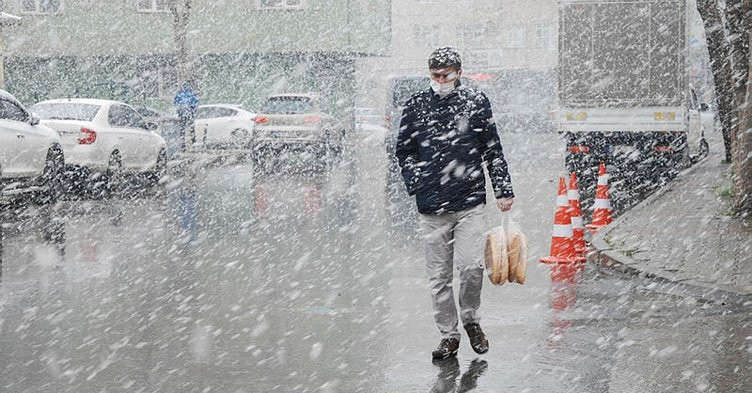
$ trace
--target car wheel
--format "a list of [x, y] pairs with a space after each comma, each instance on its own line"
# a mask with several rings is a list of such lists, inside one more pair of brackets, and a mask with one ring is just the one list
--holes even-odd
[[237, 129], [231, 132], [231, 143], [232, 147], [236, 149], [240, 149], [248, 147], [249, 143], [249, 134], [247, 130], [241, 129]]
[[44, 188], [35, 198], [35, 202], [39, 204], [48, 204], [55, 203], [63, 193], [63, 185], [62, 178], [64, 171], [64, 156], [62, 150], [57, 146], [49, 149], [48, 151], [42, 176], [40, 178], [40, 186]]
[[255, 165], [260, 165], [263, 161], [263, 150], [261, 145], [257, 144], [251, 139], [249, 142], [249, 152], [248, 156], [251, 162]]

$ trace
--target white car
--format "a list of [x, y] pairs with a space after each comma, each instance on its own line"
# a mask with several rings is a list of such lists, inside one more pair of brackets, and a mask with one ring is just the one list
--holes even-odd
[[325, 102], [321, 96], [315, 93], [291, 93], [273, 95], [268, 97], [260, 114], [255, 117], [256, 126], [253, 141], [252, 150], [258, 153], [283, 149], [294, 150], [306, 150], [321, 157], [331, 154], [337, 155], [342, 152], [345, 141], [346, 131], [342, 122], [325, 111]]
[[195, 118], [196, 141], [207, 147], [218, 147], [222, 148], [231, 147], [239, 148], [246, 147], [252, 139], [253, 129], [255, 125], [254, 120], [256, 114], [247, 111], [238, 105], [218, 104], [214, 105], [202, 105], [197, 108]]
[[30, 108], [33, 113], [41, 118], [42, 123], [58, 131], [61, 137], [67, 165], [77, 169], [83, 169], [88, 173], [105, 175], [108, 180], [120, 174], [151, 173], [159, 176], [166, 167], [166, 144], [163, 138], [155, 133], [156, 124], [145, 122], [140, 114], [129, 105], [116, 101], [93, 99], [59, 99], [40, 102]]
[[382, 126], [382, 127], [386, 125], [386, 119], [382, 112], [375, 108], [367, 107], [355, 107], [354, 112], [356, 125], [366, 124], [371, 125]]
[[61, 187], [60, 178], [65, 165], [61, 139], [54, 130], [41, 124], [39, 118], [32, 114], [17, 100], [7, 92], [0, 90], [0, 206], [23, 196], [39, 196], [41, 202], [52, 202], [60, 195]]

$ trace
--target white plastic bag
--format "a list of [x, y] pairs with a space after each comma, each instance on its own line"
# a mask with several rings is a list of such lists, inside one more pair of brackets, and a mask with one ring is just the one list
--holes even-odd
[[512, 222], [509, 216], [506, 212], [504, 220], [505, 231], [507, 242], [507, 249], [509, 261], [509, 266], [508, 281], [524, 284], [526, 276], [527, 252], [527, 240], [525, 236], [521, 231], [516, 223]]
[[519, 229], [518, 225], [510, 220], [509, 213], [503, 213], [502, 225], [493, 228], [487, 232], [486, 237], [484, 255], [485, 264], [487, 273], [491, 282], [496, 285], [501, 285], [505, 282], [516, 282], [521, 284], [525, 283], [527, 254], [527, 242], [526, 238]]

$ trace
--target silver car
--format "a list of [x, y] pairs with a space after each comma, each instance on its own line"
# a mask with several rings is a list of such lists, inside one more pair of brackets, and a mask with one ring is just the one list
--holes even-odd
[[256, 152], [278, 152], [282, 150], [301, 151], [313, 153], [320, 157], [339, 154], [342, 150], [345, 137], [345, 129], [342, 122], [324, 111], [321, 98], [318, 94], [310, 93], [300, 94], [279, 94], [268, 97], [261, 111], [254, 119], [256, 125], [254, 131], [252, 143], [252, 149]]

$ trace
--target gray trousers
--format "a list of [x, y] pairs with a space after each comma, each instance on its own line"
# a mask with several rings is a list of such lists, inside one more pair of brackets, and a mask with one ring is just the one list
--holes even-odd
[[460, 318], [463, 325], [481, 322], [478, 311], [483, 278], [482, 255], [484, 240], [484, 204], [464, 211], [434, 215], [420, 214], [420, 226], [423, 239], [427, 270], [433, 305], [434, 319], [443, 338], [460, 338], [458, 327], [458, 319], [453, 290], [453, 265], [458, 270], [460, 285], [459, 294]]

